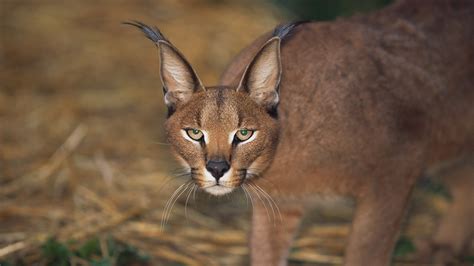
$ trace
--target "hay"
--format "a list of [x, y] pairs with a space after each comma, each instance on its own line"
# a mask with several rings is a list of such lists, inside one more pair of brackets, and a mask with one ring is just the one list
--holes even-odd
[[[228, 199], [212, 200], [200, 194], [186, 206], [184, 198], [179, 199], [163, 231], [160, 227], [164, 204], [173, 191], [185, 181], [170, 174], [175, 165], [170, 158], [169, 147], [163, 137], [164, 106], [157, 72], [158, 60], [155, 47], [133, 29], [119, 25], [122, 20], [135, 19], [158, 25], [167, 36], [187, 56], [206, 85], [212, 85], [231, 57], [252, 40], [285, 19], [280, 11], [264, 2], [246, 1], [223, 2], [215, 1], [143, 1], [114, 4], [109, 1], [95, 3], [84, 1], [48, 1], [41, 3], [26, 1], [2, 1], [0, 87], [0, 261], [22, 259], [27, 265], [44, 262], [41, 246], [51, 237], [73, 246], [99, 236], [103, 258], [110, 256], [103, 238], [107, 236], [135, 247], [152, 257], [152, 264], [180, 263], [186, 265], [244, 265], [248, 263], [247, 238], [249, 211], [243, 196], [237, 193]], [[291, 258], [294, 262], [312, 264], [339, 264], [342, 260], [343, 249], [349, 229], [347, 214], [343, 223], [333, 223], [328, 217], [314, 215], [311, 219], [317, 222], [303, 228], [295, 243]], [[413, 224], [406, 229], [410, 236], [427, 235], [434, 229], [434, 218], [447, 207], [445, 200], [429, 196], [414, 211]], [[81, 258], [73, 255], [70, 260], [71, 265], [89, 265]], [[431, 205], [429, 213], [419, 211]]]

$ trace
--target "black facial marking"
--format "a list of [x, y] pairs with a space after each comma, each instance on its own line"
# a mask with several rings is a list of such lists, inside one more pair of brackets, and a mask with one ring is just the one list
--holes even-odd
[[200, 108], [197, 113], [196, 111], [196, 114], [195, 121], [199, 128], [203, 127], [202, 126], [201, 119], [202, 115], [201, 117], [202, 110]]
[[237, 125], [238, 123], [238, 128], [240, 128], [242, 124], [242, 117], [240, 112], [237, 112], [237, 117], [238, 121]]
[[241, 142], [234, 136], [232, 142], [232, 150], [235, 150], [236, 146]]
[[223, 104], [225, 99], [223, 91], [223, 89], [217, 89], [217, 93], [216, 102], [218, 108], [220, 108]]
[[169, 118], [173, 115], [176, 110], [174, 106], [172, 105], [168, 105], [167, 108], [167, 118]]
[[267, 112], [272, 118], [277, 119], [278, 119], [278, 113], [277, 106], [275, 106], [273, 107], [268, 110], [267, 111]]
[[199, 143], [202, 149], [205, 149], [206, 145], [203, 137], [202, 140], [199, 141]]

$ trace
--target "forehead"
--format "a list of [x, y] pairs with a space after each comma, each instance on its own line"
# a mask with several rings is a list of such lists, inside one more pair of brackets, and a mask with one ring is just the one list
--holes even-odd
[[241, 110], [239, 110], [237, 93], [232, 89], [221, 87], [212, 87], [207, 89], [202, 110], [200, 116], [202, 126], [209, 129], [216, 129], [234, 127], [240, 123], [240, 114]]
[[183, 110], [183, 118], [182, 122], [188, 126], [194, 126], [209, 130], [232, 130], [238, 127], [245, 126], [254, 126], [258, 122], [255, 114], [259, 113], [257, 105], [247, 96], [244, 93], [238, 92], [231, 88], [221, 87], [210, 87], [204, 92], [194, 96], [187, 106]]

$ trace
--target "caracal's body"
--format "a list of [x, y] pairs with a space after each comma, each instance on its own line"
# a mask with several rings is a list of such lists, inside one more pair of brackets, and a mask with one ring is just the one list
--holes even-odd
[[[358, 200], [358, 206], [346, 255], [346, 265], [383, 265], [388, 263], [407, 201], [416, 178], [429, 167], [444, 160], [451, 160], [474, 155], [474, 6], [466, 1], [454, 2], [407, 1], [369, 16], [342, 19], [335, 22], [301, 24], [281, 46], [282, 74], [279, 111], [281, 134], [274, 162], [263, 177], [272, 182], [257, 181], [275, 196], [297, 202], [288, 207], [291, 217], [279, 230], [273, 229], [271, 223], [266, 223], [265, 209], [255, 216], [251, 252], [255, 252], [254, 263], [262, 265], [284, 261], [290, 238], [302, 212], [296, 209], [304, 205], [295, 199], [306, 200], [322, 194], [355, 196]], [[223, 76], [221, 84], [232, 85], [266, 38], [262, 37], [236, 58]], [[474, 226], [468, 222], [456, 221], [461, 229], [457, 233], [450, 227], [451, 240], [441, 235], [438, 244], [454, 245], [452, 253], [458, 253], [472, 234]], [[473, 208], [458, 210], [460, 216], [474, 222]], [[474, 193], [474, 171], [469, 171], [471, 180], [460, 182]], [[474, 195], [459, 199], [469, 205], [474, 205]]]
[[[219, 196], [240, 188], [262, 201], [255, 201], [250, 248], [252, 265], [285, 265], [293, 236], [305, 212], [315, 200], [325, 196], [347, 196], [356, 199], [356, 209], [344, 259], [346, 265], [388, 265], [410, 195], [417, 178], [431, 167], [447, 162], [442, 170], [453, 197], [453, 204], [430, 243], [420, 253], [424, 259], [447, 263], [461, 253], [474, 233], [474, 162], [474, 1], [421, 1], [402, 1], [374, 14], [327, 22], [315, 22], [282, 26], [270, 34], [261, 37], [241, 53], [229, 66], [217, 87], [204, 87], [195, 72], [179, 51], [157, 30], [140, 23], [128, 23], [140, 28], [161, 50], [161, 74], [169, 117], [165, 125], [168, 138], [177, 157], [189, 171], [190, 181], [177, 191], [182, 193], [199, 187], [209, 193]], [[269, 193], [281, 210], [282, 221], [268, 218], [267, 213], [275, 204], [263, 190]]]

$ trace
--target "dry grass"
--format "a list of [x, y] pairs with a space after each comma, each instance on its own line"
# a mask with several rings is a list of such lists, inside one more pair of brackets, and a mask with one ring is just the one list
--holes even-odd
[[[93, 1], [24, 1], [1, 1], [0, 108], [0, 261], [22, 259], [26, 264], [45, 263], [40, 247], [51, 236], [62, 242], [82, 242], [93, 237], [110, 236], [119, 241], [136, 247], [151, 256], [150, 264], [219, 265], [246, 265], [248, 255], [246, 240], [249, 211], [241, 194], [217, 200], [198, 193], [196, 201], [191, 199], [185, 214], [185, 196], [178, 201], [164, 230], [160, 228], [164, 203], [183, 180], [170, 175], [175, 165], [169, 158], [168, 146], [164, 142], [162, 128], [164, 109], [157, 70], [157, 54], [154, 47], [134, 29], [120, 25], [121, 20], [134, 19], [158, 25], [191, 61], [206, 84], [210, 85], [216, 82], [219, 73], [233, 56], [254, 38], [282, 21], [284, 16], [275, 8], [261, 2], [193, 1], [104, 1], [97, 3]], [[317, 226], [308, 222], [297, 239], [291, 257], [294, 264], [340, 264], [352, 209], [346, 207], [339, 209], [327, 209], [308, 219], [319, 222]], [[407, 230], [407, 235], [426, 237], [432, 232], [436, 216], [446, 208], [446, 200], [420, 193]], [[71, 263], [77, 265], [88, 265], [82, 259], [73, 257]]]

